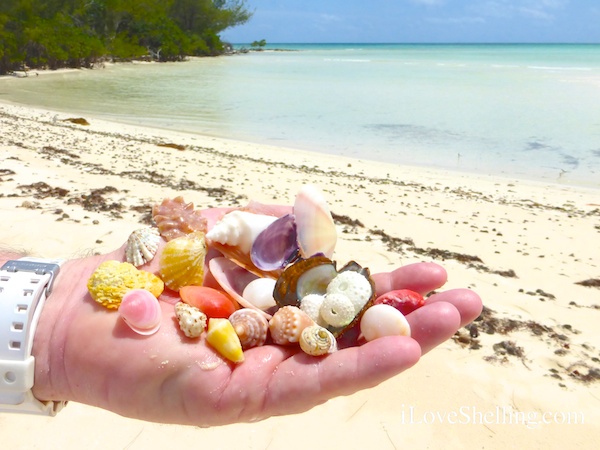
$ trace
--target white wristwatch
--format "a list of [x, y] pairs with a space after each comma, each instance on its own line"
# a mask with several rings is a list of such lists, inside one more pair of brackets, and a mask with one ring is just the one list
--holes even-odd
[[35, 331], [44, 303], [52, 288], [54, 280], [59, 272], [62, 261], [36, 258], [20, 258], [22, 259], [7, 261], [0, 269], [0, 412], [15, 412], [54, 416], [67, 402], [48, 401], [43, 403], [33, 396], [32, 389], [34, 382], [34, 358], [31, 353]]

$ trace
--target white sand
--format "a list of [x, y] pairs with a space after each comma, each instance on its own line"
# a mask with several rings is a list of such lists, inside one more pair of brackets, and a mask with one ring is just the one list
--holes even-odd
[[[479, 331], [497, 321], [495, 334], [480, 334], [477, 350], [451, 340], [424, 357], [416, 367], [370, 390], [335, 399], [304, 414], [209, 429], [155, 424], [125, 418], [73, 402], [54, 419], [0, 414], [1, 448], [103, 448], [145, 449], [184, 444], [206, 448], [372, 448], [556, 448], [593, 448], [600, 437], [600, 380], [585, 383], [580, 379], [592, 369], [600, 373], [600, 289], [575, 283], [600, 277], [600, 191], [580, 188], [384, 164], [105, 122], [88, 117], [89, 127], [62, 121], [73, 116], [0, 103], [0, 209], [2, 220], [0, 243], [47, 257], [66, 257], [111, 250], [122, 244], [155, 202], [179, 194], [199, 207], [241, 205], [252, 199], [267, 203], [290, 203], [301, 184], [314, 183], [325, 192], [333, 212], [361, 222], [356, 226], [339, 224], [340, 238], [335, 257], [340, 263], [355, 259], [375, 273], [412, 262], [432, 259], [448, 268], [448, 287], [470, 287], [478, 292], [492, 312]], [[492, 345], [511, 340], [523, 355], [499, 355]], [[381, 235], [414, 242], [390, 250]], [[94, 190], [105, 190], [88, 209], [83, 208]], [[516, 321], [506, 335], [499, 331], [508, 318]], [[170, 143], [187, 146], [183, 151], [155, 144]], [[481, 261], [461, 262], [467, 256], [479, 257]], [[468, 330], [460, 330], [468, 343]]]

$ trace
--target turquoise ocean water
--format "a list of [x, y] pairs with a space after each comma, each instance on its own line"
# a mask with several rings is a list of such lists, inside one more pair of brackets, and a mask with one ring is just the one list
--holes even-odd
[[[23, 79], [7, 78], [0, 80], [0, 99], [126, 122], [314, 151], [388, 162], [600, 187], [600, 45], [514, 45], [272, 44], [265, 51], [214, 58], [194, 59], [185, 63], [149, 64], [121, 64], [105, 69]], [[281, 48], [294, 51], [268, 51]]]

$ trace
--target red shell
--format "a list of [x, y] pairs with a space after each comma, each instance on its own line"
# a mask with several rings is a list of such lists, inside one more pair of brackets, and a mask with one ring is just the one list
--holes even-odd
[[401, 289], [399, 290], [395, 290], [385, 293], [374, 300], [374, 304], [386, 304], [392, 306], [401, 312], [402, 314], [406, 315], [423, 306], [425, 301], [422, 295], [414, 291], [407, 289]]
[[184, 286], [179, 291], [182, 301], [197, 308], [205, 314], [209, 318], [228, 318], [237, 308], [235, 303], [225, 294], [213, 288], [202, 286]]

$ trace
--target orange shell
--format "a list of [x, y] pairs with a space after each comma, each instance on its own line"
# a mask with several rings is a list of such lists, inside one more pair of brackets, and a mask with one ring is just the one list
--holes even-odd
[[285, 306], [277, 311], [269, 321], [269, 330], [274, 343], [284, 345], [298, 343], [303, 330], [309, 326], [314, 325], [314, 321], [304, 312], [299, 308], [295, 306]]
[[194, 203], [185, 203], [183, 197], [179, 196], [173, 199], [166, 199], [160, 204], [154, 205], [152, 209], [153, 218], [156, 223], [161, 235], [168, 241], [197, 231], [207, 232], [207, 219], [202, 216], [200, 210], [194, 210]]

